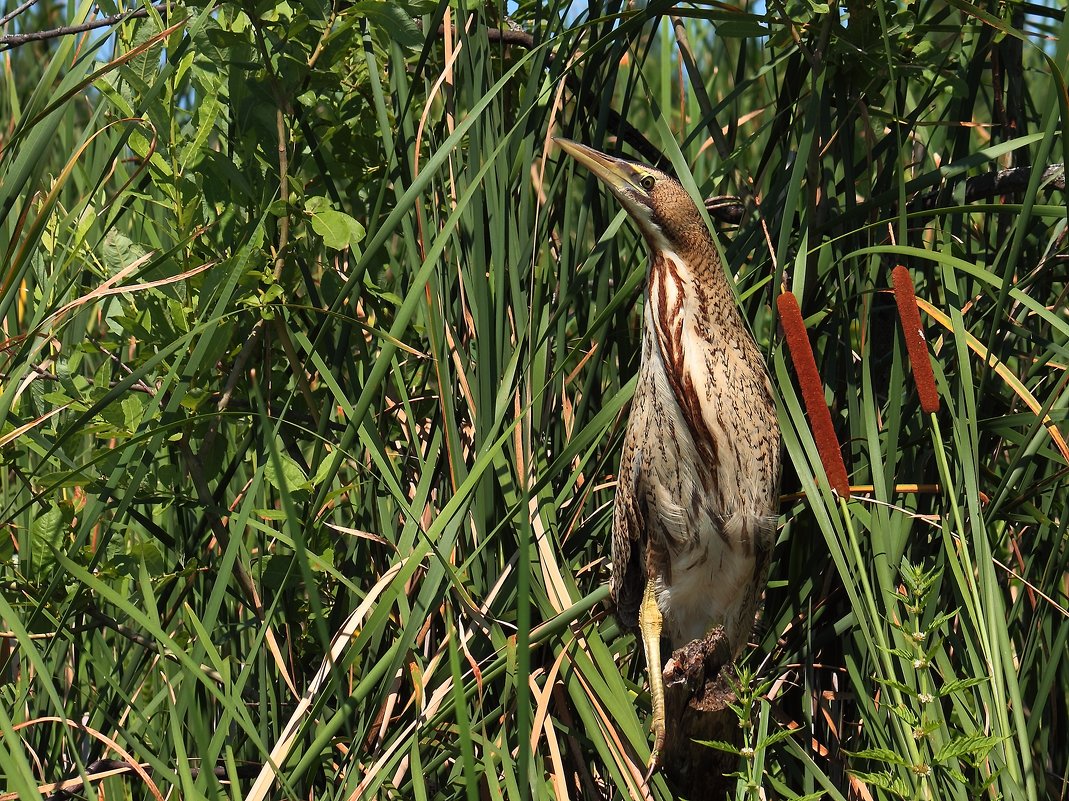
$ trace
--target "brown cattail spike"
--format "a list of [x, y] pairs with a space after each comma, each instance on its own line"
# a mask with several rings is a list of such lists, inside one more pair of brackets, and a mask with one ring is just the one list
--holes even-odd
[[908, 270], [903, 266], [896, 266], [892, 272], [894, 293], [914, 379], [917, 388], [922, 411], [928, 415], [939, 411], [940, 402], [918, 312], [918, 307], [912, 281]]
[[846, 470], [839, 444], [824, 396], [823, 387], [796, 297], [790, 292], [786, 292], [777, 297], [777, 304], [790, 354], [798, 379], [807, 413], [820, 458], [830, 485], [841, 498], [850, 497], [850, 489]]

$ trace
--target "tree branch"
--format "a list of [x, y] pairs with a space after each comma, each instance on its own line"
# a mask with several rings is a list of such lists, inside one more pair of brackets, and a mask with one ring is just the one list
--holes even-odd
[[[146, 7], [105, 17], [75, 25], [64, 26], [56, 28], [26, 33], [0, 36], [0, 50], [9, 50], [30, 42], [46, 40], [68, 35], [72, 35], [103, 27], [115, 25], [130, 19], [147, 17], [148, 13]], [[24, 4], [0, 20], [0, 24], [5, 23], [15, 16], [33, 5], [38, 0], [28, 0]], [[168, 3], [160, 3], [151, 7], [160, 13], [166, 15]]]
[[0, 18], [0, 26], [4, 26], [20, 14], [31, 8], [39, 0], [28, 0], [9, 13]]
[[[1029, 166], [1021, 166], [975, 176], [967, 180], [965, 191], [965, 201], [970, 202], [981, 199], [1026, 190], [1033, 168]], [[1066, 184], [1063, 164], [1053, 164], [1044, 169], [1041, 182], [1049, 182], [1048, 189], [1064, 191]], [[934, 204], [936, 193], [928, 193], [915, 199], [909, 206], [917, 205], [926, 208]]]

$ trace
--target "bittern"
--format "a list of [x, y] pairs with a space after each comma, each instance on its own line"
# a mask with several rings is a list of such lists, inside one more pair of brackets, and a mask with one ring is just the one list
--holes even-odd
[[660, 643], [663, 633], [674, 648], [710, 636], [719, 626], [732, 661], [743, 651], [753, 627], [775, 537], [780, 471], [780, 435], [770, 379], [759, 349], [736, 306], [715, 243], [695, 203], [676, 179], [645, 164], [614, 158], [573, 141], [557, 138], [557, 145], [606, 184], [641, 232], [651, 250], [644, 296], [641, 362], [620, 462], [613, 515], [611, 594], [622, 624], [640, 631], [649, 673], [654, 743], [649, 768], [655, 771], [667, 740]]

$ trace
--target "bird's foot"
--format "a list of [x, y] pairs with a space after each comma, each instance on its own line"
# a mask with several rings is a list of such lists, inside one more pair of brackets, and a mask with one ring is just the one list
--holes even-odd
[[663, 676], [665, 687], [677, 692], [686, 692], [692, 696], [700, 694], [701, 690], [707, 679], [715, 679], [722, 667], [731, 661], [731, 655], [724, 634], [723, 627], [717, 626], [703, 638], [694, 640], [682, 646], [674, 651], [664, 667]]

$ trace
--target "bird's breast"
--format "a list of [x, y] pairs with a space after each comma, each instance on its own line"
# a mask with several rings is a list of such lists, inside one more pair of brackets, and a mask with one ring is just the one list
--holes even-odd
[[[714, 625], [724, 625], [734, 651], [742, 647], [752, 625], [760, 588], [761, 572], [774, 535], [779, 468], [779, 434], [767, 379], [756, 345], [724, 337], [717, 341], [707, 336], [681, 303], [676, 316], [659, 321], [655, 296], [647, 304], [642, 366], [629, 432], [642, 456], [649, 542], [648, 572], [655, 578], [658, 603], [665, 618], [666, 633], [677, 645], [705, 635]], [[676, 339], [676, 350], [666, 349], [662, 343], [666, 327]], [[660, 307], [672, 312], [670, 303]]]
[[737, 653], [744, 645], [753, 623], [760, 592], [758, 554], [754, 549], [742, 546], [740, 530], [751, 529], [744, 535], [752, 542], [755, 538], [754, 530], [760, 521], [739, 518], [727, 523], [735, 530], [723, 531], [724, 521], [707, 518], [696, 521], [696, 539], [687, 547], [676, 552], [670, 571], [655, 578], [655, 590], [658, 603], [665, 621], [665, 631], [675, 647], [703, 637], [715, 626], [722, 625], [733, 652]]
[[649, 296], [645, 311], [643, 362], [636, 397], [648, 396], [654, 400], [653, 425], [662, 425], [679, 452], [680, 470], [689, 474], [694, 491], [701, 491], [717, 515], [753, 514], [761, 517], [775, 512], [778, 496], [780, 436], [770, 382], [759, 351], [733, 305], [725, 319], [712, 319], [692, 293], [680, 291], [678, 281], [655, 281], [657, 274], [651, 274]]

